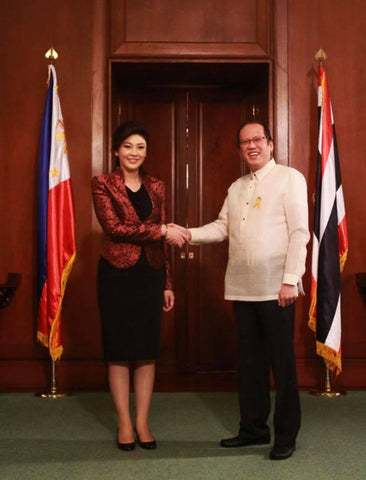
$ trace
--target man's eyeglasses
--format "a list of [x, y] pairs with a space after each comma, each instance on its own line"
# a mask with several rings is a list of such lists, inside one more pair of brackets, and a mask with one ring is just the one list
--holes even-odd
[[245, 139], [240, 141], [240, 145], [243, 145], [244, 147], [248, 147], [252, 141], [255, 145], [259, 145], [268, 137], [264, 136], [258, 136], [249, 139]]

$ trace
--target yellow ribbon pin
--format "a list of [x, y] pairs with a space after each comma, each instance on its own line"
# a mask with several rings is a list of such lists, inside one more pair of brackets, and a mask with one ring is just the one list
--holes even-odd
[[254, 202], [253, 205], [254, 208], [260, 208], [261, 201], [261, 197], [259, 195]]

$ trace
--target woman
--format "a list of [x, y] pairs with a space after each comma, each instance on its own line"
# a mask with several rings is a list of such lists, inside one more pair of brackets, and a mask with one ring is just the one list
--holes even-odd
[[101, 320], [104, 357], [108, 364], [109, 384], [118, 416], [118, 431], [117, 446], [123, 450], [133, 450], [135, 446], [134, 432], [129, 410], [130, 372], [133, 366], [133, 378], [136, 406], [135, 430], [138, 444], [145, 449], [156, 449], [156, 442], [148, 426], [148, 416], [155, 375], [155, 360], [160, 354], [160, 333], [162, 310], [169, 311], [174, 307], [174, 296], [169, 265], [166, 258], [166, 243], [164, 238], [167, 233], [165, 206], [165, 190], [163, 182], [145, 174], [142, 168], [146, 157], [149, 138], [144, 126], [136, 122], [130, 121], [119, 126], [114, 133], [112, 148], [118, 164], [112, 173], [92, 178], [92, 189], [95, 212], [103, 230], [103, 242], [98, 267], [97, 289]]

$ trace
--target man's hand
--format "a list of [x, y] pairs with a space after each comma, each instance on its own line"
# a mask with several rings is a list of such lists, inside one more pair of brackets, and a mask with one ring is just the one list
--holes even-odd
[[282, 307], [288, 306], [295, 302], [295, 301], [298, 296], [298, 290], [297, 286], [290, 285], [286, 284], [282, 284], [281, 288], [278, 295], [278, 305]]

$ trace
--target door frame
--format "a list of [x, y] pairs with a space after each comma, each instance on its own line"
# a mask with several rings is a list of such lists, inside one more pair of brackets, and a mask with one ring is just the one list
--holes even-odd
[[[273, 3], [273, 26], [272, 53], [271, 57], [235, 59], [235, 62], [242, 63], [264, 61], [270, 61], [271, 65], [270, 72], [270, 82], [269, 125], [272, 131], [275, 147], [275, 158], [278, 163], [288, 165], [289, 161], [288, 155], [289, 151], [289, 99], [288, 76], [288, 0], [280, 0]], [[94, 0], [93, 9], [94, 9], [93, 62], [92, 90], [93, 94], [91, 123], [92, 129], [92, 141], [91, 154], [92, 174], [97, 175], [106, 171], [108, 154], [108, 135], [111, 129], [111, 116], [109, 109], [111, 102], [111, 62], [117, 58], [109, 58], [108, 43], [108, 17], [104, 2]], [[120, 61], [178, 62], [187, 61], [194, 63], [199, 62], [218, 62], [217, 58], [196, 59], [195, 57], [181, 59], [178, 54], [176, 59], [157, 57], [146, 58], [125, 56], [118, 59]], [[233, 62], [232, 58], [221, 57], [219, 62]], [[97, 222], [93, 223], [97, 230]]]

